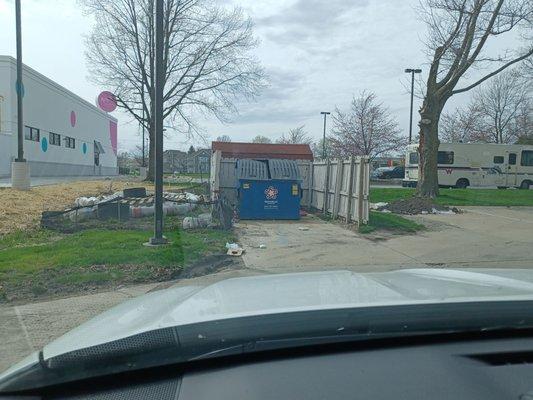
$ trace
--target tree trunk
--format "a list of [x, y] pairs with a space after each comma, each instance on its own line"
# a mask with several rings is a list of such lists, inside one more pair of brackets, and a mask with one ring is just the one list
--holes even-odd
[[435, 198], [439, 194], [437, 161], [438, 149], [440, 142], [438, 136], [438, 124], [444, 103], [435, 98], [426, 98], [420, 112], [421, 119], [419, 123], [420, 131], [419, 138], [420, 136], [419, 149], [420, 154], [419, 165], [419, 177], [416, 194], [418, 197]]

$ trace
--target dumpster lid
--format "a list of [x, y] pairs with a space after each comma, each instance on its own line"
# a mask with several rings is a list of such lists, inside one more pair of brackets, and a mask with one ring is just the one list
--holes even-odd
[[269, 167], [271, 179], [284, 180], [300, 180], [300, 175], [298, 165], [295, 160], [279, 159], [271, 159], [267, 162], [269, 163]]
[[236, 165], [237, 169], [236, 174], [238, 179], [266, 180], [270, 179], [269, 178], [268, 171], [268, 167], [266, 163], [260, 161], [249, 159], [238, 159]]

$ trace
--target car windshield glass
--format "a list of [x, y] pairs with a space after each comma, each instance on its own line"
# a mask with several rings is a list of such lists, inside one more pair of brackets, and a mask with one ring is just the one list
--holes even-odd
[[[26, 377], [80, 379], [132, 369], [158, 366], [158, 362], [191, 364], [195, 359], [300, 344], [302, 340], [375, 340], [378, 334], [392, 337], [486, 329], [529, 328], [529, 315], [522, 306], [533, 299], [533, 84], [531, 0], [362, 0], [178, 0], [0, 0], [0, 385]], [[472, 314], [467, 322], [461, 307]], [[399, 316], [398, 309], [414, 314]], [[509, 301], [508, 308], [494, 305]]]

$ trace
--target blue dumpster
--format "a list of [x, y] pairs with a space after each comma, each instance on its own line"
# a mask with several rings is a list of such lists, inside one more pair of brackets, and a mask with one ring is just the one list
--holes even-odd
[[297, 164], [294, 160], [288, 160], [274, 159], [261, 161], [247, 159], [237, 160], [238, 202], [240, 219], [249, 219], [296, 220], [300, 218], [301, 181]]

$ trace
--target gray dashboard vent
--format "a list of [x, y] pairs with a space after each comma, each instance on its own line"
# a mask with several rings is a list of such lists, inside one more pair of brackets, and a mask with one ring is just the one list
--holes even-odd
[[105, 390], [99, 392], [87, 394], [72, 395], [57, 397], [53, 397], [53, 400], [138, 400], [159, 399], [164, 400], [171, 399], [173, 400], [177, 398], [179, 387], [179, 378], [166, 380], [156, 382], [152, 382], [144, 384], [133, 385], [128, 387]]
[[90, 364], [98, 361], [104, 359], [108, 360], [114, 358], [139, 353], [148, 353], [155, 350], [167, 348], [176, 348], [179, 344], [173, 328], [168, 328], [147, 332], [111, 342], [70, 352], [43, 361], [49, 369], [57, 369], [82, 364]]

